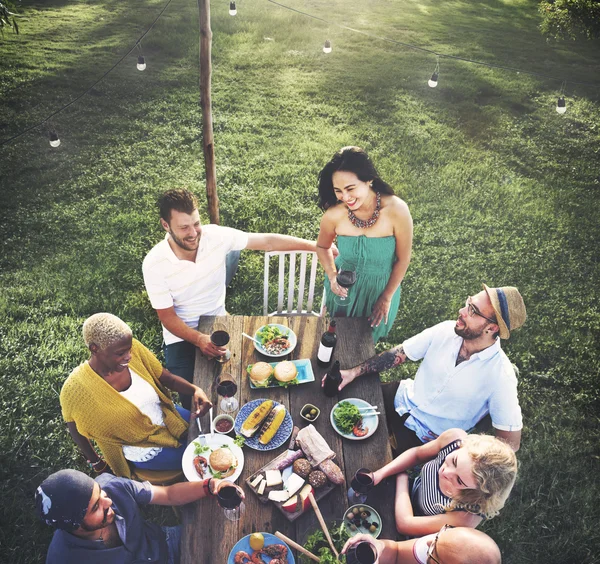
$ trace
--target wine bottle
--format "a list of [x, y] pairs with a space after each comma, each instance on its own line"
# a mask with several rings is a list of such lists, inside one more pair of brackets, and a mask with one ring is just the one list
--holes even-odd
[[332, 318], [328, 330], [322, 335], [317, 355], [317, 364], [321, 367], [325, 367], [330, 365], [333, 357], [333, 353], [337, 342], [336, 327], [336, 321]]
[[338, 391], [338, 387], [340, 384], [342, 379], [340, 371], [340, 364], [338, 360], [336, 360], [331, 370], [327, 373], [324, 385], [323, 390], [326, 396], [331, 397], [336, 395]]

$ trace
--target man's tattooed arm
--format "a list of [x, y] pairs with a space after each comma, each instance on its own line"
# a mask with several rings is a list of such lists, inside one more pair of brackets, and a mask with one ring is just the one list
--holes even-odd
[[384, 352], [367, 360], [358, 367], [359, 371], [358, 375], [361, 376], [368, 373], [379, 372], [388, 370], [405, 362], [407, 358], [402, 345], [399, 346]]

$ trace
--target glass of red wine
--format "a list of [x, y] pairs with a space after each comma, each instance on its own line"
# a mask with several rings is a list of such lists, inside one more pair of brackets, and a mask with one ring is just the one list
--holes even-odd
[[217, 394], [223, 397], [223, 398], [220, 404], [221, 409], [227, 413], [235, 411], [238, 409], [239, 404], [235, 396], [237, 389], [237, 384], [235, 379], [230, 373], [221, 373], [217, 380]]
[[234, 483], [230, 485], [225, 485], [220, 488], [217, 494], [217, 500], [219, 504], [224, 510], [225, 517], [231, 521], [236, 521], [240, 519], [245, 507], [240, 494]]
[[350, 304], [348, 298], [352, 287], [356, 282], [356, 272], [353, 270], [348, 270], [340, 269], [337, 274], [336, 281], [339, 286], [347, 289], [348, 293], [346, 297], [338, 296], [337, 293], [334, 297], [334, 303], [336, 307], [335, 312], [339, 316], [347, 316], [347, 310]]
[[[213, 330], [211, 334], [210, 339], [213, 344], [218, 347], [224, 347], [228, 344], [230, 340], [230, 336], [228, 332], [226, 327], [222, 324], [216, 324], [213, 326]], [[220, 363], [224, 363], [230, 360], [231, 356], [231, 352], [228, 348], [225, 353], [221, 356], [214, 359]]]
[[374, 477], [373, 472], [365, 468], [359, 468], [351, 481], [351, 486], [348, 491], [348, 498], [351, 504], [365, 503], [366, 501], [368, 492], [374, 487]]
[[373, 564], [377, 559], [378, 555], [374, 546], [366, 541], [360, 541], [349, 548], [346, 552], [346, 564]]

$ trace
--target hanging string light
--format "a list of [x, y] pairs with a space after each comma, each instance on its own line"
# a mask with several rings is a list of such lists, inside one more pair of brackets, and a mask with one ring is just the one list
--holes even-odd
[[328, 54], [332, 52], [332, 45], [330, 40], [328, 39], [326, 39], [323, 48], [323, 52], [326, 54]]
[[146, 63], [143, 54], [141, 42], [141, 37], [136, 43], [135, 47], [136, 47], [139, 53], [137, 60], [137, 69], [140, 71], [144, 71], [146, 68]]
[[237, 13], [236, 4], [235, 0], [231, 0], [229, 4], [229, 15], [231, 16], [235, 16]]
[[57, 133], [54, 129], [49, 132], [49, 140], [50, 146], [55, 148], [59, 146], [60, 146], [61, 142]]
[[437, 59], [436, 66], [434, 71], [431, 77], [428, 81], [428, 86], [432, 88], [433, 88], [437, 87], [439, 75], [439, 57], [440, 56], [436, 55]]
[[557, 101], [556, 112], [560, 114], [562, 114], [566, 113], [567, 107], [566, 109], [566, 104], [564, 96], [564, 92], [566, 85], [566, 81], [562, 83], [559, 97]]

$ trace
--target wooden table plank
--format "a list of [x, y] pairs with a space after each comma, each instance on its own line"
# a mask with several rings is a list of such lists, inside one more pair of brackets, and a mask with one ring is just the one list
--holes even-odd
[[[377, 430], [371, 437], [361, 441], [344, 440], [344, 459], [348, 484], [358, 468], [365, 467], [375, 471], [393, 459], [389, 443], [382, 392], [378, 374], [368, 374], [355, 380], [338, 394], [340, 400], [351, 398], [361, 398], [376, 406], [381, 413]], [[370, 333], [370, 327], [366, 319], [352, 318], [339, 323], [338, 338], [338, 346], [335, 357], [341, 360], [342, 368], [352, 367], [372, 356], [375, 352]], [[382, 538], [393, 539], [396, 533], [392, 502], [395, 490], [394, 482], [390, 480], [374, 488], [369, 494], [366, 502], [378, 511], [382, 519]], [[368, 341], [355, 337], [366, 334], [370, 335]]]
[[[232, 360], [223, 366], [198, 354], [196, 362], [194, 381], [203, 388], [216, 406], [217, 400], [215, 379], [222, 369], [231, 372], [238, 382], [238, 399], [241, 405], [258, 398], [272, 399], [281, 403], [289, 410], [295, 424], [302, 428], [308, 424], [300, 416], [301, 407], [309, 402], [321, 409], [321, 415], [314, 425], [337, 455], [335, 460], [346, 476], [347, 484], [336, 488], [318, 503], [326, 520], [340, 519], [348, 506], [347, 487], [356, 469], [362, 466], [377, 468], [391, 460], [391, 451], [388, 444], [381, 389], [377, 376], [371, 374], [354, 382], [334, 398], [326, 398], [320, 386], [320, 380], [327, 370], [316, 366], [316, 355], [321, 335], [327, 329], [327, 320], [315, 317], [251, 317], [229, 316], [225, 318], [201, 318], [199, 330], [210, 334], [214, 321], [225, 322], [231, 337], [229, 347], [232, 352]], [[252, 491], [246, 490], [245, 514], [236, 524], [227, 521], [215, 500], [208, 500], [185, 507], [183, 513], [182, 563], [215, 562], [224, 563], [231, 548], [242, 537], [254, 531], [279, 531], [302, 543], [308, 534], [320, 527], [313, 511], [309, 511], [292, 524], [271, 504], [261, 504]], [[264, 323], [279, 323], [291, 327], [298, 337], [298, 347], [287, 357], [292, 360], [310, 358], [316, 382], [288, 388], [250, 389], [246, 366], [260, 360], [274, 361], [258, 353], [251, 341], [242, 337], [242, 330], [251, 336]], [[371, 438], [361, 441], [350, 441], [339, 436], [333, 429], [329, 421], [330, 411], [338, 400], [350, 397], [359, 397], [379, 406], [381, 413], [378, 430]], [[357, 364], [375, 354], [367, 319], [339, 319], [338, 324], [338, 344], [334, 357], [340, 360], [343, 368]], [[377, 509], [383, 520], [383, 538], [394, 538], [393, 491], [388, 491], [385, 486], [378, 486], [369, 496], [367, 502]], [[247, 477], [287, 449], [287, 440], [280, 448], [264, 452], [244, 448], [245, 464], [238, 483], [242, 485]], [[197, 427], [191, 426], [189, 440], [197, 436]], [[208, 429], [209, 422], [206, 416], [202, 421], [203, 429]]]

